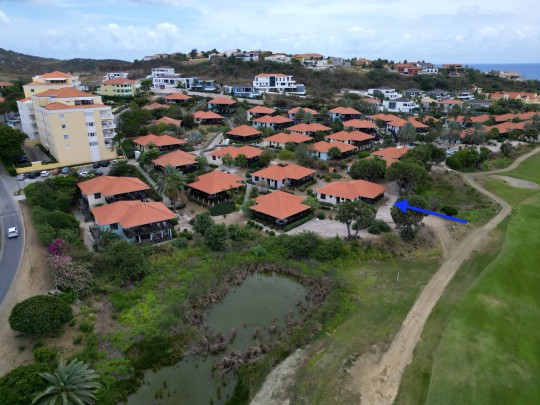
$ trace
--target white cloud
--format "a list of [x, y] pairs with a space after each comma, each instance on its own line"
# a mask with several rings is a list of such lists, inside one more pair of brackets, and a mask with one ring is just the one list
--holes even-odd
[[1, 10], [0, 11], [0, 22], [7, 24], [11, 23], [11, 20], [6, 13]]

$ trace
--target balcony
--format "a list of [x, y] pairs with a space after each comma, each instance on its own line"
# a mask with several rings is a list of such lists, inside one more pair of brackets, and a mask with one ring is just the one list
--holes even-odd
[[111, 121], [114, 117], [113, 114], [109, 112], [110, 113], [101, 113], [100, 115], [101, 119], [111, 119]]
[[114, 138], [115, 134], [116, 135], [115, 131], [110, 130], [106, 130], [102, 132], [105, 139], [109, 139]]
[[102, 123], [101, 124], [103, 129], [115, 129], [116, 127], [117, 126], [113, 123], [109, 123], [106, 121], [102, 121]]

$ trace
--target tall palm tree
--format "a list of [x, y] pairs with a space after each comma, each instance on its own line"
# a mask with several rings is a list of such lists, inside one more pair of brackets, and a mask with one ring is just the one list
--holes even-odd
[[116, 150], [117, 155], [124, 157], [122, 158], [126, 157], [125, 153], [124, 148], [125, 135], [121, 132], [117, 131], [115, 136], [113, 138], [114, 143], [112, 147], [112, 148]]
[[34, 397], [32, 404], [45, 405], [66, 405], [77, 404], [86, 405], [93, 404], [95, 400], [95, 392], [102, 386], [95, 380], [99, 377], [94, 370], [89, 368], [88, 364], [78, 360], [73, 360], [68, 364], [62, 359], [58, 364], [57, 369], [52, 373], [38, 373], [50, 384], [45, 390]]
[[466, 130], [464, 141], [466, 144], [480, 145], [486, 142], [487, 136], [487, 132], [485, 128], [482, 124], [475, 124], [475, 126], [471, 129]]
[[176, 213], [176, 206], [175, 202], [180, 199], [184, 196], [184, 191], [187, 180], [186, 176], [181, 172], [175, 168], [170, 165], [166, 165], [161, 173], [159, 173], [157, 181], [157, 190], [160, 194], [164, 194], [170, 199]]
[[455, 144], [460, 138], [461, 126], [456, 122], [449, 122], [448, 127], [444, 129], [442, 134], [441, 137], [446, 140], [449, 144]]

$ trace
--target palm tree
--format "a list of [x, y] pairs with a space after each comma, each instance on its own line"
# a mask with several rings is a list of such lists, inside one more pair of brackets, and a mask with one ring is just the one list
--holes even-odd
[[184, 191], [187, 180], [186, 176], [180, 171], [170, 165], [166, 165], [161, 173], [159, 173], [157, 181], [158, 186], [157, 190], [160, 194], [164, 194], [170, 199], [176, 213], [176, 206], [175, 202], [181, 198], [184, 194]]
[[88, 364], [76, 359], [67, 364], [62, 358], [58, 364], [57, 369], [52, 373], [40, 373], [38, 374], [50, 384], [43, 392], [37, 394], [33, 399], [32, 404], [47, 405], [93, 404], [95, 399], [94, 392], [102, 386], [95, 380], [99, 377], [94, 370], [89, 368]]
[[119, 130], [113, 138], [114, 143], [112, 147], [112, 148], [117, 150], [116, 151], [117, 155], [120, 155], [119, 151], [120, 152], [122, 157], [126, 157], [124, 149], [124, 147], [125, 135], [121, 132]]
[[487, 136], [487, 132], [485, 128], [482, 124], [475, 124], [474, 128], [466, 130], [464, 141], [466, 144], [480, 145], [486, 142]]
[[444, 139], [449, 143], [447, 144], [453, 144], [457, 142], [460, 138], [460, 134], [461, 128], [459, 124], [455, 122], [450, 122], [443, 132], [441, 136]]
[[412, 124], [412, 123], [408, 122], [402, 127], [401, 127], [397, 134], [398, 141], [402, 144], [404, 145], [413, 143], [416, 139], [416, 130]]

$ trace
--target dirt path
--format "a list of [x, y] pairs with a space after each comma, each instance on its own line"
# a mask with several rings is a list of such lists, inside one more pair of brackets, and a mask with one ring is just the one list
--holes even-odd
[[540, 185], [534, 182], [520, 179], [508, 176], [496, 175], [489, 176], [503, 181], [512, 187], [518, 188], [533, 189], [535, 190], [540, 189]]
[[[438, 271], [424, 288], [407, 316], [389, 348], [380, 358], [372, 355], [362, 356], [350, 370], [353, 384], [357, 387], [361, 396], [361, 404], [388, 405], [393, 403], [397, 395], [403, 371], [407, 365], [411, 362], [414, 350], [420, 338], [425, 323], [433, 308], [457, 270], [479, 244], [511, 211], [510, 204], [486, 190], [477, 183], [476, 178], [512, 170], [524, 160], [540, 151], [540, 147], [518, 158], [509, 168], [478, 174], [464, 174], [464, 178], [470, 185], [499, 203], [502, 207], [498, 214], [482, 227], [475, 230], [462, 240], [450, 253]], [[444, 248], [444, 235], [441, 239]]]
[[[9, 316], [14, 305], [19, 302], [32, 296], [45, 293], [54, 287], [45, 263], [46, 251], [41, 244], [32, 222], [29, 208], [26, 204], [20, 203], [21, 210], [24, 220], [26, 235], [26, 247], [19, 270], [7, 297], [0, 308], [0, 377], [20, 365], [33, 362], [31, 341], [27, 338], [17, 337], [18, 333], [11, 330], [8, 321]], [[20, 351], [23, 346], [24, 350]]]

